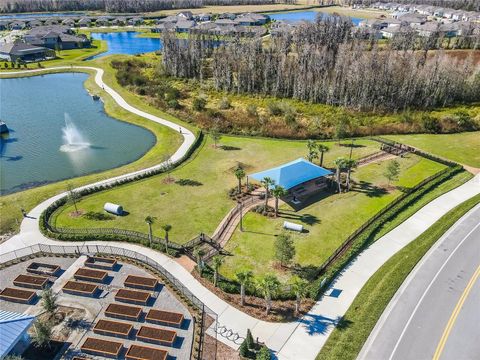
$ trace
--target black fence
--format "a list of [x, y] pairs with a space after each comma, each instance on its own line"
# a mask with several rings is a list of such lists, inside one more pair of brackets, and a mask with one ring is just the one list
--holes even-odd
[[[156, 261], [145, 255], [135, 251], [108, 245], [91, 245], [87, 244], [79, 246], [68, 246], [37, 244], [27, 247], [18, 249], [11, 252], [0, 255], [0, 265], [4, 266], [8, 263], [14, 261], [23, 261], [32, 256], [45, 254], [60, 255], [72, 255], [76, 256], [85, 255], [95, 255], [102, 254], [127, 258], [144, 264], [160, 273], [163, 278], [168, 282], [185, 297], [186, 301], [198, 310], [201, 315], [197, 325], [200, 327], [199, 342], [199, 347], [191, 352], [191, 358], [196, 359], [216, 359], [216, 338], [218, 322], [216, 313], [210, 309], [187, 288], [174, 276]], [[206, 331], [210, 326], [215, 331], [212, 331], [214, 339], [207, 342]]]

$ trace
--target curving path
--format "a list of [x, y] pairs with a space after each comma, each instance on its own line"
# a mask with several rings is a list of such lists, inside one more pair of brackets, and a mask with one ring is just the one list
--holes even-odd
[[[199, 283], [188, 271], [172, 259], [161, 253], [131, 243], [115, 242], [107, 242], [109, 244], [137, 251], [149, 257], [161, 265], [182, 283], [209, 308], [218, 314], [218, 324], [224, 335], [218, 335], [218, 339], [233, 348], [238, 348], [239, 342], [234, 334], [245, 336], [247, 328], [251, 329], [254, 336], [265, 342], [277, 354], [278, 358], [291, 360], [314, 359], [323, 346], [337, 321], [345, 313], [357, 294], [372, 275], [394, 254], [416, 238], [448, 211], [469, 198], [480, 193], [480, 174], [472, 180], [432, 201], [396, 228], [385, 235], [360, 254], [338, 277], [330, 290], [335, 290], [331, 297], [328, 291], [302, 319], [288, 323], [272, 323], [258, 320], [228, 304]], [[21, 248], [39, 243], [48, 244], [70, 244], [79, 245], [78, 242], [60, 242], [46, 238], [39, 230], [38, 219], [43, 210], [56, 200], [66, 194], [60, 194], [45, 201], [34, 208], [22, 222], [19, 234], [0, 244], [0, 255]], [[144, 112], [130, 105], [115, 91], [106, 85], [102, 80], [103, 70], [92, 67], [73, 67], [73, 69], [83, 69], [96, 71], [95, 82], [101, 87], [123, 108], [135, 114], [177, 130], [180, 128], [177, 124]], [[194, 142], [194, 135], [187, 129], [181, 127], [184, 138], [184, 142], [171, 158], [172, 162], [180, 159]], [[85, 187], [114, 181], [120, 178], [132, 176], [163, 165], [159, 164], [150, 168], [92, 184]], [[70, 70], [72, 67], [57, 67], [50, 69], [11, 73], [6, 75], [40, 72], [51, 70]], [[95, 241], [88, 244], [105, 244], [105, 242]], [[213, 325], [208, 332], [214, 333]]]

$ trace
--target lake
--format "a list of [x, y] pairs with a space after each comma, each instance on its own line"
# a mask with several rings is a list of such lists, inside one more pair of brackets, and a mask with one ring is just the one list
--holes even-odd
[[[316, 11], [292, 11], [288, 12], [282, 12], [272, 13], [268, 14], [272, 20], [279, 20], [292, 22], [307, 21], [314, 21], [317, 15], [319, 14], [326, 17], [330, 16], [330, 14], [320, 12]], [[360, 18], [350, 17], [354, 25], [358, 25], [363, 19]]]
[[144, 128], [114, 119], [105, 114], [103, 103], [93, 99], [82, 85], [89, 75], [80, 73], [64, 73], [13, 79], [0, 79], [0, 119], [4, 120], [11, 131], [0, 139], [0, 193], [4, 194], [18, 191], [46, 183], [102, 171], [135, 161], [148, 151], [157, 142], [154, 134]]
[[28, 13], [18, 14], [0, 15], [0, 20], [9, 19], [31, 19], [36, 18], [57, 17], [79, 16], [83, 16], [87, 13], [81, 12], [67, 12], [65, 13]]
[[89, 59], [92, 59], [114, 54], [127, 54], [132, 55], [160, 50], [162, 46], [160, 38], [149, 38], [137, 37], [141, 32], [109, 32], [107, 33], [91, 33], [92, 37], [97, 40], [103, 40], [107, 42], [108, 47], [107, 51]]

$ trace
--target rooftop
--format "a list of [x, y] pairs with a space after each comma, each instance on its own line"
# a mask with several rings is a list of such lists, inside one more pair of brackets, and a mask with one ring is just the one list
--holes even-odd
[[21, 337], [24, 332], [30, 327], [35, 319], [35, 316], [27, 315], [24, 314], [0, 310], [0, 358], [2, 358], [8, 354], [16, 344]]

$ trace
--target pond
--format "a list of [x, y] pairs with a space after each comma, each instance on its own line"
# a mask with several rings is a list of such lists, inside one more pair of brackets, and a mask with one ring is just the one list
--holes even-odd
[[149, 38], [137, 37], [142, 33], [138, 32], [109, 32], [107, 33], [91, 33], [92, 37], [97, 40], [103, 40], [107, 42], [108, 50], [105, 52], [95, 56], [89, 59], [101, 57], [114, 54], [125, 54], [132, 55], [160, 50], [162, 46], [160, 38]]
[[18, 14], [0, 15], [0, 20], [9, 19], [31, 19], [36, 18], [57, 17], [79, 16], [82, 16], [86, 14], [83, 12], [67, 12], [65, 13], [28, 13]]
[[65, 73], [14, 79], [0, 79], [0, 117], [8, 126], [11, 131], [0, 139], [0, 194], [10, 193], [47, 183], [110, 169], [135, 161], [148, 151], [157, 142], [154, 134], [144, 128], [114, 119], [105, 114], [102, 101], [94, 101], [82, 85], [89, 75], [80, 73]]
[[[331, 15], [329, 14], [316, 11], [291, 11], [289, 12], [282, 12], [272, 13], [268, 14], [272, 20], [279, 20], [292, 22], [307, 21], [314, 21], [319, 13], [320, 16], [327, 17]], [[350, 18], [354, 24], [354, 25], [358, 25], [363, 19], [359, 18], [351, 17]]]

